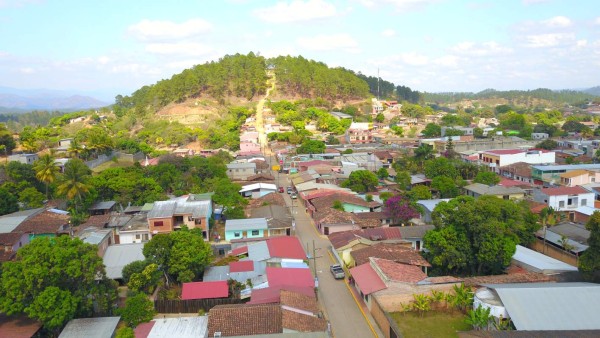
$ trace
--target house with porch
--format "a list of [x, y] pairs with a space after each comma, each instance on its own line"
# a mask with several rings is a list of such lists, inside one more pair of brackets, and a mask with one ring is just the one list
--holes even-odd
[[534, 201], [547, 204], [550, 207], [557, 211], [571, 211], [583, 206], [593, 206], [595, 194], [581, 187], [577, 186], [575, 187], [565, 187], [547, 188], [535, 189], [533, 192]]

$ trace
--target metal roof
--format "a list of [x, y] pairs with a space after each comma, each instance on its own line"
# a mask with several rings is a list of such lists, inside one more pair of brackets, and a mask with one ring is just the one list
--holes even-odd
[[433, 211], [436, 206], [440, 203], [443, 202], [447, 202], [451, 200], [448, 198], [445, 199], [437, 199], [423, 200], [419, 200], [418, 199], [417, 204], [423, 205], [422, 206], [429, 211]]
[[68, 322], [68, 323], [59, 336], [59, 338], [78, 338], [82, 337], [91, 338], [108, 338], [113, 337], [115, 330], [121, 317], [98, 317], [96, 318], [86, 318], [74, 319]]
[[132, 244], [126, 244], [112, 245], [108, 247], [103, 258], [104, 264], [106, 268], [107, 277], [111, 279], [122, 279], [122, 270], [124, 266], [134, 261], [140, 260], [144, 260], [145, 258], [142, 251], [145, 243], [134, 243]]
[[172, 217], [173, 214], [177, 205], [177, 202], [173, 200], [166, 201], [156, 201], [148, 214], [147, 219], [155, 218], [165, 218]]
[[187, 338], [205, 337], [207, 335], [208, 323], [208, 316], [196, 316], [192, 317], [186, 317], [168, 318], [158, 319], [153, 321], [154, 324], [147, 337], [148, 338], [170, 337]]
[[247, 185], [243, 187], [242, 188], [239, 192], [241, 193], [258, 189], [264, 189], [276, 191], [278, 187], [274, 184], [262, 183], [255, 183], [253, 184]]
[[568, 264], [530, 249], [519, 245], [517, 245], [515, 253], [512, 258], [515, 264], [533, 272], [548, 274], [555, 274], [568, 271], [578, 271], [577, 267]]
[[230, 278], [229, 275], [229, 266], [212, 266], [205, 269], [203, 276], [203, 281], [210, 281], [227, 280]]
[[7, 233], [11, 232], [19, 225], [28, 218], [33, 215], [38, 213], [44, 209], [42, 208], [36, 208], [38, 209], [33, 209], [15, 212], [13, 213], [0, 216], [0, 233]]
[[532, 168], [537, 170], [544, 171], [570, 170], [583, 169], [600, 169], [600, 164], [575, 164], [573, 165], [533, 165]]
[[268, 229], [267, 219], [263, 218], [251, 218], [247, 219], [237, 219], [229, 220], [231, 219], [226, 220], [225, 227], [225, 231], [242, 231], [262, 229]]
[[525, 283], [523, 284], [502, 284], [484, 285], [496, 292], [501, 300], [517, 330], [587, 330], [600, 329], [600, 322], [597, 317], [600, 312], [600, 285], [589, 283]]
[[157, 218], [168, 218], [174, 215], [191, 215], [195, 218], [206, 217], [209, 212], [211, 201], [207, 200], [199, 201], [189, 201], [186, 199], [179, 198], [179, 199], [164, 201], [159, 201], [155, 202], [147, 217], [148, 219]]
[[268, 246], [265, 240], [260, 242], [248, 245], [248, 258], [256, 262], [260, 261], [264, 261], [270, 259], [271, 257]]
[[256, 163], [252, 162], [245, 163], [245, 162], [243, 163], [231, 163], [227, 164], [227, 169], [237, 169], [256, 168]]
[[478, 183], [475, 183], [462, 187], [466, 190], [468, 190], [480, 195], [496, 195], [519, 194], [524, 194], [525, 192], [523, 189], [516, 187], [493, 186], [489, 186], [484, 184]]
[[[544, 236], [543, 230], [540, 230], [536, 233], [538, 237], [545, 238], [546, 241], [550, 242], [562, 247], [562, 237], [560, 233], [554, 232], [552, 228], [548, 228]], [[575, 253], [579, 253], [585, 251], [589, 246], [586, 244], [580, 243], [569, 238], [567, 238], [567, 242], [571, 247], [570, 251]]]
[[105, 210], [110, 209], [117, 203], [114, 201], [100, 201], [102, 202], [97, 202], [92, 205], [89, 209], [90, 210]]

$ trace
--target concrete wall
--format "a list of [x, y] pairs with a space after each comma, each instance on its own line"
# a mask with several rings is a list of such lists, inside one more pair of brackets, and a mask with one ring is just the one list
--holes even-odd
[[375, 298], [382, 310], [388, 312], [395, 312], [402, 311], [402, 307], [401, 304], [406, 304], [410, 302], [414, 299], [413, 294], [430, 294], [432, 290], [435, 290], [444, 292], [448, 292], [452, 291], [453, 283], [445, 284], [424, 285], [420, 285], [404, 283], [390, 283], [387, 289], [379, 291], [371, 295], [371, 296]]

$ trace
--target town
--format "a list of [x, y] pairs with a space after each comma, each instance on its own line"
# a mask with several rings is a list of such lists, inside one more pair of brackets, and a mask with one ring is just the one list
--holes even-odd
[[[270, 101], [269, 89], [252, 114], [247, 114], [239, 129], [239, 151], [174, 147], [160, 157], [111, 151], [83, 162], [83, 146], [74, 138], [61, 139], [41, 152], [6, 155], [5, 181], [19, 187], [19, 177], [32, 176], [48, 187], [60, 174], [67, 178], [55, 188], [57, 198], [27, 207], [27, 198], [18, 199], [22, 210], [0, 216], [0, 239], [4, 245], [1, 308], [7, 315], [0, 326], [0, 336], [30, 336], [60, 333], [60, 337], [133, 335], [140, 337], [296, 336], [309, 337], [397, 337], [438, 326], [432, 335], [474, 337], [473, 332], [496, 330], [580, 332], [597, 329], [599, 285], [584, 281], [597, 281], [597, 238], [600, 226], [600, 164], [596, 163], [600, 141], [592, 137], [599, 127], [593, 119], [564, 121], [537, 124], [524, 138], [525, 121], [511, 111], [498, 118], [480, 118], [476, 124], [462, 122], [459, 115], [442, 111], [410, 117], [408, 102], [372, 99], [369, 114], [374, 122], [354, 122], [354, 116], [340, 111], [318, 112], [319, 121], [300, 126], [282, 122], [281, 115], [299, 106], [287, 101]], [[160, 194], [160, 185], [168, 189], [179, 182], [165, 175], [196, 173], [212, 192]], [[95, 173], [92, 184], [83, 188], [77, 183], [95, 168], [118, 160], [133, 164], [132, 171], [115, 168]], [[92, 122], [99, 126], [111, 119], [109, 112], [92, 120], [86, 115], [63, 121], [67, 125]], [[347, 126], [343, 133], [324, 132], [318, 122], [326, 120], [331, 125]], [[137, 169], [157, 178], [158, 188], [133, 174]], [[309, 134], [297, 145], [284, 137]], [[586, 110], [589, 117], [600, 108], [592, 102]], [[43, 286], [29, 285], [32, 279], [43, 278]], [[275, 75], [271, 72], [271, 90], [275, 88]], [[555, 118], [541, 112], [540, 120]], [[72, 276], [63, 281], [62, 272]]]

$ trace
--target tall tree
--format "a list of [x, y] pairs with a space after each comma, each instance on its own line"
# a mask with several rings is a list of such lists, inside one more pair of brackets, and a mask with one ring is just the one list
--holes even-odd
[[17, 197], [4, 187], [0, 185], [0, 196], [3, 196], [0, 199], [0, 215], [3, 215], [15, 212], [19, 210], [18, 201]]
[[36, 178], [45, 184], [46, 194], [46, 199], [49, 199], [49, 184], [54, 182], [59, 172], [59, 169], [55, 162], [54, 156], [48, 153], [40, 156], [38, 160], [34, 162], [33, 167], [36, 173]]
[[75, 207], [80, 206], [85, 196], [90, 192], [91, 186], [89, 183], [91, 176], [91, 171], [82, 160], [76, 159], [71, 159], [64, 165], [64, 172], [57, 187], [57, 194], [74, 201]]
[[116, 287], [115, 282], [107, 279], [102, 259], [97, 255], [97, 246], [84, 243], [78, 238], [72, 239], [68, 236], [61, 236], [56, 238], [36, 238], [17, 252], [16, 260], [4, 263], [0, 277], [0, 311], [9, 315], [24, 313], [31, 318], [39, 320], [48, 328], [52, 330], [59, 328], [69, 320], [75, 317], [85, 317], [93, 315], [94, 303], [101, 312], [109, 312], [113, 307], [116, 300]]
[[365, 192], [375, 191], [379, 181], [375, 174], [367, 170], [358, 170], [352, 172], [349, 176], [349, 178], [340, 185], [343, 187], [348, 188], [356, 192], [364, 193]]
[[600, 212], [596, 211], [592, 215], [586, 224], [586, 229], [590, 231], [590, 236], [587, 241], [588, 249], [584, 252], [579, 260], [579, 270], [587, 281], [591, 281], [596, 283], [600, 282]]
[[396, 195], [386, 200], [384, 210], [384, 212], [398, 223], [400, 224], [404, 224], [414, 218], [419, 217], [419, 213], [414, 203], [407, 198], [401, 195]]

